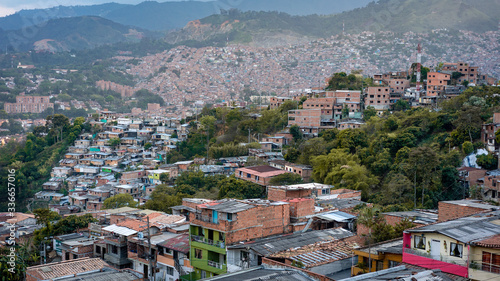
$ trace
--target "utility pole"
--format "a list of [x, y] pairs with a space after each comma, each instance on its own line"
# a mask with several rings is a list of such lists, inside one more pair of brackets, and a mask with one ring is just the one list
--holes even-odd
[[208, 166], [209, 152], [209, 130], [207, 127], [207, 152], [206, 161], [205, 161]]
[[154, 280], [153, 273], [154, 275], [153, 266], [152, 255], [150, 235], [150, 230], [149, 217], [147, 217], [147, 221], [148, 237], [149, 253], [149, 281]]
[[250, 136], [251, 138], [250, 133], [251, 130], [252, 129], [248, 128], [248, 133], [249, 131], [248, 138], [248, 143], [250, 143]]

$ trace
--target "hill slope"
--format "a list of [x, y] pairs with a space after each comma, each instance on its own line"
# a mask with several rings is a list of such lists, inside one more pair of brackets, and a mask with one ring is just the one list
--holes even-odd
[[126, 25], [130, 25], [157, 31], [181, 28], [190, 21], [202, 18], [214, 14], [218, 14], [221, 10], [238, 9], [242, 11], [277, 11], [284, 12], [294, 15], [325, 14], [339, 13], [367, 5], [372, 0], [352, 0], [348, 1], [340, 0], [244, 0], [234, 1], [220, 0], [207, 2], [195, 1], [163, 2], [149, 1], [134, 5], [128, 5], [112, 3], [87, 6], [60, 6], [48, 9], [23, 10], [7, 17], [0, 18], [0, 28], [6, 30], [14, 30], [44, 22], [50, 19], [89, 15], [102, 17]]
[[[109, 44], [124, 41], [135, 41], [139, 40], [146, 35], [152, 35], [150, 32], [129, 27], [95, 16], [84, 16], [80, 17], [64, 18], [50, 20], [39, 27], [37, 26], [25, 29], [10, 31], [4, 31], [0, 30], [0, 48], [5, 49], [25, 50], [48, 51], [54, 52], [74, 49], [78, 50], [83, 49], [93, 48], [100, 45]], [[31, 30], [33, 33], [26, 33], [26, 30]]]
[[347, 33], [358, 33], [363, 31], [426, 32], [440, 28], [481, 32], [498, 29], [498, 23], [500, 19], [500, 0], [464, 0], [460, 1], [452, 0], [382, 0], [377, 3], [373, 2], [362, 8], [358, 8], [348, 12], [326, 16], [313, 15], [305, 16], [292, 16], [284, 13], [270, 12], [239, 12], [234, 10], [218, 15], [213, 15], [187, 24], [182, 30], [168, 34], [166, 38], [168, 42], [175, 43], [185, 40], [212, 41], [221, 44], [227, 41], [241, 43], [267, 44], [262, 38], [268, 36], [276, 37], [287, 36], [297, 40], [304, 37], [327, 37], [342, 33], [343, 27]]

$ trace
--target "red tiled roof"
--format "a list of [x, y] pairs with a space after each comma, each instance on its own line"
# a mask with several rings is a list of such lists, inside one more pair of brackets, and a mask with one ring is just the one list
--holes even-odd
[[472, 243], [473, 245], [478, 246], [489, 248], [491, 248], [500, 249], [500, 234], [496, 234], [498, 235], [491, 236], [486, 238]]
[[142, 222], [138, 220], [134, 219], [128, 219], [115, 224], [118, 226], [126, 227], [133, 230], [138, 231], [138, 232], [143, 230], [147, 228], [147, 224], [146, 222]]
[[189, 234], [186, 233], [173, 238], [167, 240], [159, 244], [161, 246], [180, 252], [187, 254], [188, 253], [190, 249], [189, 242]]

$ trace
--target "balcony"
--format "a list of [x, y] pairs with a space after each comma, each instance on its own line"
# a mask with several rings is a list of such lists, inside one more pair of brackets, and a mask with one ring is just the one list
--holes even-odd
[[444, 272], [464, 277], [468, 277], [468, 268], [465, 260], [460, 260], [459, 258], [453, 259], [445, 259], [441, 257], [440, 260], [433, 259], [430, 254], [425, 251], [413, 249], [405, 248], [403, 252], [403, 257], [402, 262], [406, 263], [419, 266], [430, 269], [439, 269]]
[[127, 243], [127, 239], [124, 237], [118, 236], [120, 237], [114, 236], [107, 236], [103, 239], [107, 242], [111, 242], [111, 244], [120, 245], [118, 246], [126, 245]]
[[191, 235], [191, 241], [199, 242], [221, 248], [221, 249], [225, 249], [225, 243], [221, 241], [216, 241], [204, 238], [203, 236]]
[[208, 260], [208, 263], [207, 261], [208, 266], [214, 267], [215, 268], [223, 270], [221, 269], [223, 269], [223, 265], [219, 263], [212, 261]]
[[195, 218], [198, 220], [205, 222], [211, 223], [218, 224], [218, 220], [214, 220], [213, 217], [206, 215], [196, 214]]

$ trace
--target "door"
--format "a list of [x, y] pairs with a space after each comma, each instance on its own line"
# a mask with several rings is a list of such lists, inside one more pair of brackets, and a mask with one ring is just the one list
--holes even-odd
[[431, 253], [431, 258], [435, 260], [440, 260], [440, 241], [438, 240], [432, 239], [431, 242], [431, 250], [430, 255]]
[[219, 224], [218, 223], [218, 211], [213, 210], [212, 216], [213, 218], [213, 223]]

